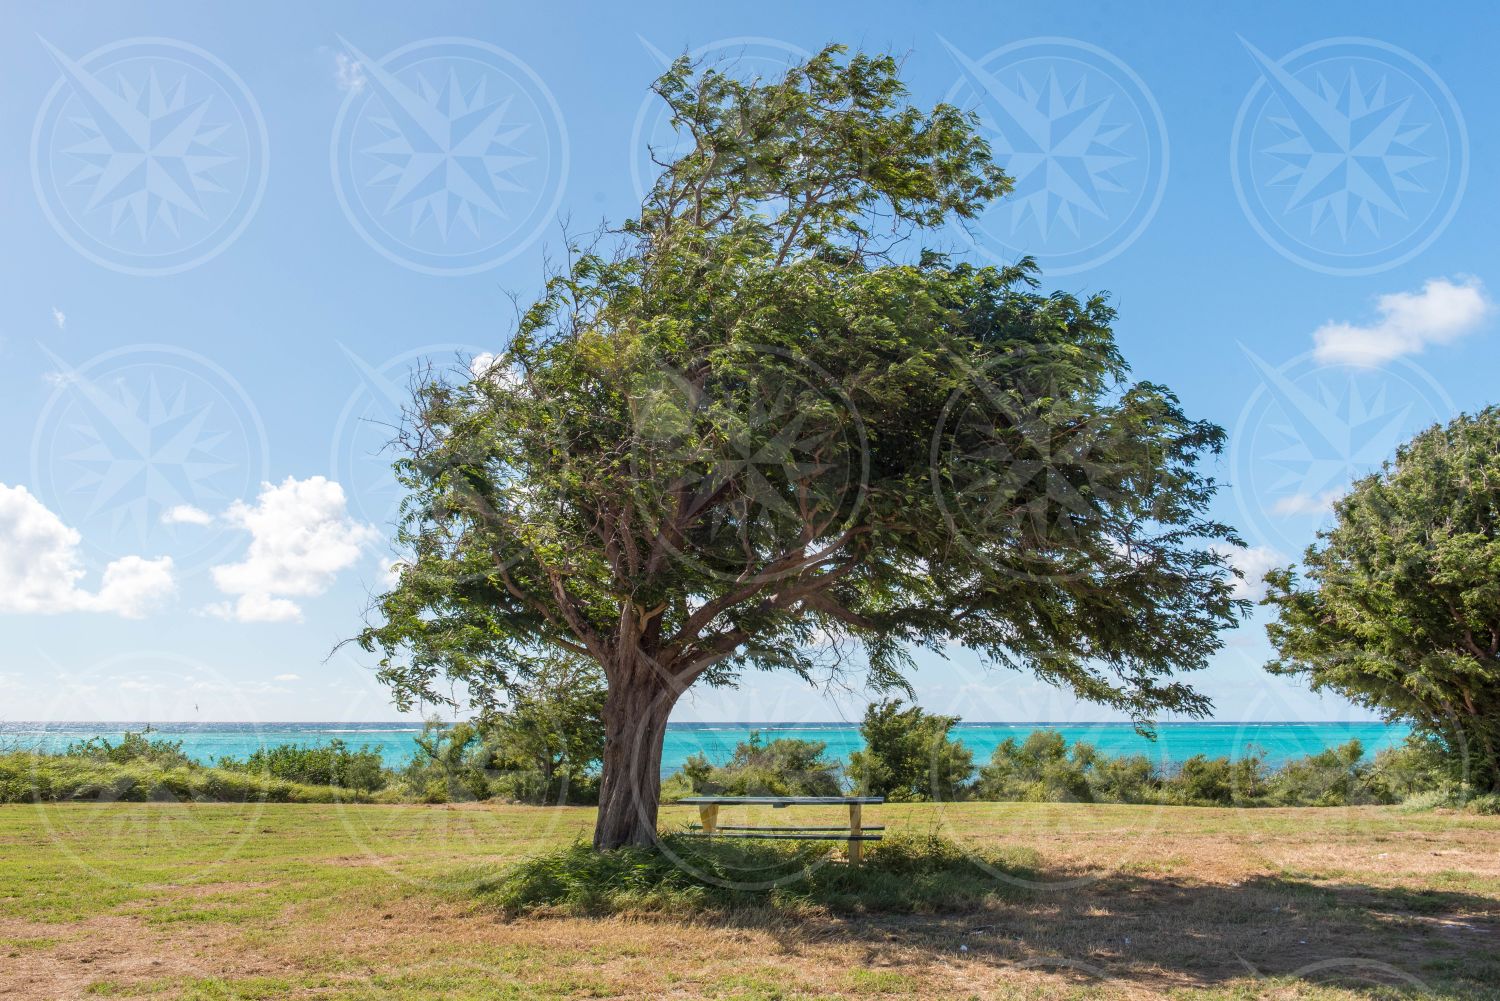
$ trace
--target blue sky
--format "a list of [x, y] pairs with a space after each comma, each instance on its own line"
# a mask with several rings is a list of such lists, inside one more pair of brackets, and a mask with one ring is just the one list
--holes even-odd
[[[1119, 341], [1137, 376], [1171, 385], [1189, 411], [1230, 430], [1218, 514], [1243, 530], [1252, 571], [1296, 556], [1324, 518], [1328, 500], [1418, 427], [1494, 400], [1497, 197], [1491, 184], [1500, 142], [1489, 43], [1500, 15], [1477, 3], [1419, 19], [1394, 5], [861, 3], [722, 5], [272, 5], [100, 4], [12, 5], [0, 47], [0, 203], [5, 221], [0, 280], [0, 516], [0, 718], [343, 720], [394, 717], [366, 662], [333, 646], [354, 631], [384, 571], [394, 495], [379, 448], [412, 364], [501, 348], [512, 313], [508, 293], [531, 294], [564, 216], [580, 228], [631, 214], [648, 145], [673, 142], [646, 90], [665, 57], [692, 49], [761, 73], [831, 41], [901, 53], [916, 102], [955, 101], [980, 113], [999, 158], [1022, 182], [969, 233], [935, 234], [933, 243], [991, 262], [1036, 253], [1050, 287], [1114, 293]], [[1106, 719], [1102, 712], [955, 652], [947, 663], [930, 657], [915, 680], [926, 705], [973, 719]], [[1259, 614], [1197, 680], [1227, 721], [1359, 717], [1353, 708], [1269, 678]], [[857, 711], [861, 696], [827, 699], [782, 679], [754, 676], [737, 696], [706, 692], [680, 707], [679, 719], [827, 719]]]

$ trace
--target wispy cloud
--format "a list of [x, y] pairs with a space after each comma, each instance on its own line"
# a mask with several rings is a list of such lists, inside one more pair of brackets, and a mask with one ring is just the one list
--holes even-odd
[[334, 55], [337, 86], [344, 91], [357, 94], [363, 90], [367, 82], [362, 64], [346, 52], [336, 51]]
[[61, 331], [66, 329], [67, 318], [65, 313], [54, 305], [51, 310], [53, 321], [57, 329]]
[[1449, 343], [1477, 328], [1491, 313], [1493, 305], [1479, 281], [1471, 278], [1454, 281], [1444, 278], [1428, 280], [1420, 291], [1391, 293], [1379, 296], [1376, 302], [1378, 320], [1365, 324], [1329, 321], [1314, 332], [1315, 354], [1320, 361], [1374, 367], [1404, 355], [1419, 353], [1429, 345]]
[[1344, 493], [1344, 489], [1333, 489], [1316, 495], [1300, 493], [1280, 498], [1272, 505], [1272, 513], [1279, 516], [1287, 516], [1323, 514], [1332, 510], [1333, 503]]

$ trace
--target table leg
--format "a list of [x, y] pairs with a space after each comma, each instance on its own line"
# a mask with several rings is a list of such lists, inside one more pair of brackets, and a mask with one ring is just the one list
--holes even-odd
[[862, 831], [861, 804], [852, 802], [849, 806], [850, 828], [851, 839], [848, 843], [848, 858], [851, 866], [858, 867], [861, 861], [863, 841], [857, 840]]
[[701, 826], [704, 834], [711, 834], [715, 833], [717, 826], [718, 804], [704, 804], [699, 806]]

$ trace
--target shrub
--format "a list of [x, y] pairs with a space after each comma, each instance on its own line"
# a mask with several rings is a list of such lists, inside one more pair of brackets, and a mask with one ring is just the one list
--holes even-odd
[[861, 728], [865, 748], [851, 753], [848, 772], [857, 792], [866, 795], [878, 795], [894, 801], [955, 800], [967, 797], [974, 769], [971, 752], [961, 744], [948, 738], [951, 729], [958, 721], [956, 717], [930, 715], [915, 705], [903, 710], [901, 700], [892, 700], [868, 706]]
[[679, 798], [684, 795], [730, 795], [839, 796], [842, 791], [839, 762], [826, 757], [826, 743], [792, 738], [780, 738], [763, 743], [759, 731], [753, 731], [748, 741], [737, 745], [729, 761], [723, 767], [715, 767], [701, 754], [690, 756], [680, 771], [664, 785], [664, 798]]
[[1055, 730], [1040, 730], [1030, 733], [1022, 743], [1011, 737], [996, 747], [988, 764], [981, 769], [976, 787], [977, 799], [1016, 801], [1064, 801], [1089, 802], [1094, 800], [1090, 773], [1096, 757], [1093, 747], [1087, 743], [1077, 742], [1069, 749], [1062, 735]]
[[1266, 772], [1263, 755], [1252, 754], [1233, 760], [1226, 757], [1209, 758], [1199, 753], [1184, 761], [1177, 773], [1164, 782], [1167, 794], [1172, 801], [1188, 805], [1249, 805], [1266, 795]]
[[134, 762], [145, 762], [165, 767], [193, 764], [191, 758], [184, 752], [182, 741], [150, 740], [144, 733], [125, 731], [119, 744], [115, 744], [103, 737], [94, 737], [86, 741], [71, 743], [63, 752], [65, 756], [119, 764]]
[[1115, 756], [1098, 756], [1094, 763], [1091, 782], [1095, 801], [1139, 804], [1161, 802], [1163, 781], [1150, 759], [1144, 754]]
[[52, 755], [28, 752], [0, 755], [0, 802], [92, 801], [97, 802], [198, 801], [246, 802], [251, 801], [325, 803], [366, 798], [359, 791], [291, 782], [259, 773], [234, 771], [191, 764], [165, 766], [139, 758], [119, 763], [86, 755]]
[[380, 752], [368, 746], [352, 750], [343, 740], [335, 739], [326, 745], [309, 747], [286, 744], [256, 750], [243, 761], [226, 757], [219, 760], [219, 768], [230, 771], [259, 773], [274, 778], [311, 785], [323, 785], [373, 792], [383, 788], [390, 782], [391, 774], [384, 768]]
[[1376, 780], [1373, 767], [1364, 761], [1364, 747], [1357, 738], [1335, 748], [1289, 761], [1272, 774], [1268, 782], [1268, 792], [1273, 801], [1283, 805], [1306, 806], [1334, 806], [1392, 802], [1394, 798], [1380, 781]]

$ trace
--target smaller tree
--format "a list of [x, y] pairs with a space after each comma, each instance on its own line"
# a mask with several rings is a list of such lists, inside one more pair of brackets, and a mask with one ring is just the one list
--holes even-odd
[[904, 708], [900, 698], [876, 703], [867, 708], [861, 728], [865, 748], [851, 753], [848, 772], [858, 794], [883, 796], [894, 801], [950, 801], [967, 796], [974, 768], [971, 750], [948, 737], [959, 717], [931, 715], [916, 705]]
[[1278, 657], [1266, 666], [1272, 673], [1307, 678], [1314, 690], [1329, 689], [1380, 713], [1389, 721], [1406, 723], [1445, 749], [1451, 769], [1481, 791], [1500, 791], [1500, 411], [1493, 407], [1427, 430], [1402, 447], [1380, 472], [1358, 481], [1335, 508], [1336, 522], [1305, 552], [1303, 580], [1290, 567], [1267, 574], [1267, 603], [1279, 614], [1267, 630]]
[[496, 715], [489, 728], [495, 763], [502, 773], [495, 785], [494, 793], [529, 803], [590, 802], [597, 799], [598, 767], [604, 753], [605, 733], [602, 717], [605, 691], [602, 673], [594, 663], [578, 657], [559, 657], [546, 661], [539, 671], [512, 684], [509, 705]]
[[599, 763], [603, 755], [604, 731], [600, 716], [604, 695], [603, 678], [595, 665], [583, 659], [560, 656], [537, 661], [508, 681], [506, 702], [485, 707], [478, 719], [448, 725], [431, 720], [416, 739], [417, 753], [404, 775], [420, 796], [433, 801], [499, 797], [531, 803], [592, 802], [597, 796]]
[[826, 742], [781, 737], [766, 743], [755, 730], [748, 741], [739, 743], [729, 761], [721, 767], [713, 767], [704, 755], [691, 756], [671, 784], [670, 793], [715, 795], [838, 796], [842, 791], [839, 762], [826, 756]]

